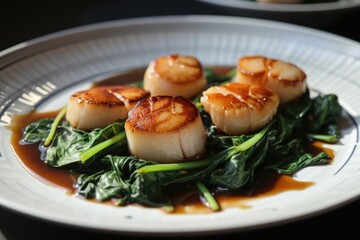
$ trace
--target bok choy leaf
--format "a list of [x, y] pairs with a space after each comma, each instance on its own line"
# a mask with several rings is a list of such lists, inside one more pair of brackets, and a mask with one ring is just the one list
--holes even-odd
[[[71, 127], [67, 121], [62, 121], [58, 126], [55, 134], [51, 143], [48, 147], [42, 147], [42, 159], [45, 163], [55, 167], [69, 167], [76, 168], [76, 164], [80, 168], [82, 163], [81, 158], [81, 154], [95, 146], [124, 132], [124, 123], [116, 122], [102, 129], [95, 129], [90, 132], [79, 130]], [[32, 143], [43, 143], [48, 135], [52, 126], [53, 120], [47, 119], [43, 119], [28, 125], [25, 130], [23, 136], [23, 142]], [[89, 164], [96, 159], [106, 155], [115, 149], [119, 152], [127, 152], [127, 144], [125, 136], [124, 136], [111, 144], [95, 151], [87, 157], [86, 164]]]

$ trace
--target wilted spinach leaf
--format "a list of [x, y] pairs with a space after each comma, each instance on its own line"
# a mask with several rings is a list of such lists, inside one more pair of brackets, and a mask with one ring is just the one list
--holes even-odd
[[114, 156], [108, 155], [101, 160], [109, 163], [110, 168], [102, 171], [88, 174], [83, 174], [78, 178], [76, 186], [79, 194], [83, 195], [89, 198], [95, 198], [102, 201], [114, 198], [118, 199], [120, 204], [138, 203], [151, 206], [163, 206], [167, 204], [163, 194], [161, 185], [158, 181], [157, 175], [152, 173], [146, 174], [140, 174], [136, 172], [136, 170], [146, 165], [154, 164], [151, 162], [142, 160], [132, 156]]
[[[58, 127], [54, 138], [49, 147], [43, 147], [42, 158], [46, 163], [54, 167], [73, 167], [71, 168], [81, 167], [80, 154], [84, 151], [124, 131], [124, 123], [116, 122], [102, 129], [98, 128], [90, 132], [83, 131], [78, 129], [72, 128], [67, 121], [62, 121]], [[50, 131], [52, 121], [48, 119], [44, 119], [33, 123], [27, 126], [24, 132], [24, 137], [22, 141], [26, 142], [39, 143], [41, 144], [45, 139]], [[89, 164], [95, 159], [107, 154], [115, 149], [120, 150], [126, 149], [127, 143], [125, 139], [103, 150], [94, 156], [92, 158], [87, 164]], [[73, 165], [75, 164], [80, 166]]]

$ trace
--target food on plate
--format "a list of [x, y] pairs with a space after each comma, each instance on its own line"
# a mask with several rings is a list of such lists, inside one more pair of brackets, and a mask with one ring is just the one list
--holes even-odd
[[[178, 85], [180, 90], [175, 96], [167, 95], [150, 96], [146, 90], [125, 85], [92, 89], [75, 94], [69, 101], [68, 107], [59, 112], [56, 118], [42, 117], [38, 120], [25, 124], [18, 141], [20, 147], [32, 144], [32, 151], [41, 151], [41, 159], [46, 165], [78, 174], [73, 185], [77, 194], [89, 199], [95, 199], [99, 201], [111, 201], [118, 205], [138, 204], [154, 207], [162, 207], [171, 213], [180, 204], [179, 196], [196, 195], [207, 208], [213, 211], [220, 211], [223, 206], [217, 201], [217, 196], [232, 195], [247, 196], [263, 180], [262, 176], [269, 173], [278, 176], [290, 176], [303, 169], [314, 165], [329, 164], [334, 156], [321, 148], [313, 151], [312, 145], [318, 142], [335, 144], [339, 141], [341, 134], [338, 124], [342, 115], [342, 108], [336, 95], [329, 93], [322, 93], [312, 96], [305, 82], [305, 74], [294, 65], [262, 56], [240, 58], [239, 62], [240, 70], [230, 66], [226, 72], [219, 72], [220, 67], [204, 68], [206, 79], [206, 86], [197, 88], [190, 99], [180, 94], [184, 93], [183, 84]], [[199, 65], [193, 58], [171, 56], [160, 58], [158, 67], [163, 75], [194, 76], [201, 75]], [[296, 91], [289, 90], [288, 81], [295, 86]], [[244, 83], [231, 82], [235, 79], [248, 81]], [[275, 85], [280, 88], [273, 90], [269, 88]], [[176, 90], [176, 85], [171, 85], [170, 89]], [[281, 95], [285, 101], [280, 105]], [[167, 71], [175, 65], [175, 70]], [[158, 79], [158, 87], [163, 83]], [[115, 99], [119, 101], [118, 105], [114, 104]], [[99, 106], [93, 102], [102, 102]], [[67, 111], [66, 118], [61, 118]]]
[[290, 102], [304, 94], [306, 90], [306, 73], [297, 66], [291, 63], [282, 60], [264, 57], [265, 56], [246, 56], [239, 59], [237, 65], [237, 72], [233, 82], [246, 83], [254, 85], [259, 85], [267, 87], [276, 92], [279, 96], [281, 105], [282, 104]]
[[202, 156], [205, 151], [206, 136], [204, 127], [198, 110], [190, 100], [180, 96], [157, 96], [141, 100], [130, 112], [125, 124], [125, 129], [130, 153], [142, 159], [163, 163], [180, 162], [195, 160]]
[[129, 111], [138, 101], [150, 95], [151, 94], [142, 88], [122, 85], [118, 85], [116, 86], [104, 86], [92, 88], [88, 90], [80, 91], [75, 93], [69, 98], [67, 106], [66, 119], [74, 128], [85, 130], [92, 130], [96, 128], [103, 128], [116, 121], [122, 120], [126, 119]]
[[254, 132], [262, 128], [270, 122], [277, 111], [279, 104], [279, 96], [272, 90], [262, 86], [246, 84], [247, 83], [230, 83], [219, 86], [213, 86], [203, 92], [201, 99], [201, 103], [206, 111], [210, 114], [212, 120], [218, 129], [220, 129], [226, 133], [232, 135], [237, 135]]
[[192, 56], [173, 54], [175, 55], [164, 56], [157, 58], [148, 65], [144, 77], [144, 89], [150, 91], [152, 96], [164, 95], [169, 96], [174, 96], [179, 95], [188, 98], [192, 98], [199, 94], [206, 86], [206, 80], [202, 65], [198, 59]]

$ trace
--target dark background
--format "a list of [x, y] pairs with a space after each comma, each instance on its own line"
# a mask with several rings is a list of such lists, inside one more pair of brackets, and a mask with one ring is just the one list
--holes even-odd
[[[17, 0], [1, 0], [0, 27], [0, 50], [4, 49], [19, 43], [25, 41], [47, 34], [59, 31], [65, 29], [98, 22], [119, 19], [131, 18], [144, 16], [190, 14], [225, 15], [237, 15], [238, 11], [227, 9], [193, 0], [86, 0], [74, 0], [70, 1], [66, 0], [61, 1], [57, 0], [48, 1], [28, 0], [21, 1]], [[350, 13], [339, 16], [339, 14], [335, 12], [326, 13], [326, 17], [320, 14], [313, 17], [302, 17], [302, 19], [296, 14], [287, 14], [287, 16], [274, 16], [277, 20], [313, 27], [360, 41], [360, 9], [357, 9]], [[273, 18], [273, 15], [265, 13], [258, 14], [243, 12], [240, 15], [248, 17]]]
[[[154, 0], [134, 0], [130, 1], [122, 0], [117, 1], [95, 0], [85, 0], [62, 1], [55, 0], [53, 1], [1, 1], [0, 26], [0, 51], [19, 43], [44, 35], [66, 29], [93, 23], [111, 20], [147, 16], [185, 14], [230, 15], [237, 15], [239, 13], [197, 1], [179, 0], [158, 1]], [[288, 238], [311, 237], [318, 236], [323, 239], [329, 237], [340, 236], [344, 239], [353, 238], [359, 238], [360, 232], [357, 217], [360, 212], [360, 200], [339, 207], [326, 213], [317, 213], [312, 217], [277, 226], [242, 232], [209, 236], [205, 238], [212, 239], [223, 237], [234, 237], [241, 239]], [[123, 235], [115, 235], [108, 233], [93, 232], [47, 222], [17, 213], [7, 209], [0, 207], [0, 229], [5, 237], [9, 240], [18, 239], [64, 239], [68, 238], [95, 239], [110, 239], [137, 238]], [[360, 41], [360, 8], [340, 16], [336, 13], [329, 13], [332, 17], [327, 20], [321, 17], [312, 19], [308, 18], [301, 20], [295, 15], [275, 17], [279, 20], [315, 28]], [[251, 13], [242, 13], [241, 16], [264, 18], [271, 18], [267, 15], [255, 15]]]

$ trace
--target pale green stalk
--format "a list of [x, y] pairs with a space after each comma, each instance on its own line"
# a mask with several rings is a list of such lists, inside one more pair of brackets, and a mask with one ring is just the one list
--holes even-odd
[[61, 120], [65, 115], [66, 113], [67, 107], [65, 106], [57, 115], [51, 127], [49, 134], [45, 140], [44, 145], [46, 147], [50, 145], [55, 135], [56, 130]]
[[80, 159], [82, 163], [84, 163], [90, 158], [99, 152], [108, 147], [120, 141], [125, 138], [126, 138], [126, 136], [125, 132], [121, 132], [113, 137], [94, 146], [84, 151], [80, 154]]
[[197, 187], [202, 194], [206, 200], [208, 204], [208, 206], [211, 210], [216, 211], [218, 211], [222, 208], [220, 206], [214, 197], [208, 189], [201, 181], [197, 181], [196, 184]]

